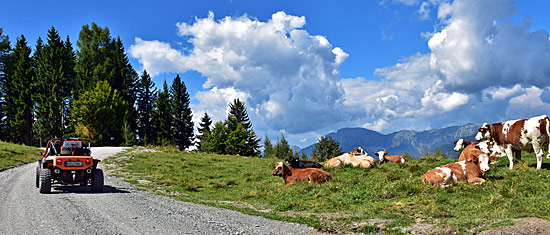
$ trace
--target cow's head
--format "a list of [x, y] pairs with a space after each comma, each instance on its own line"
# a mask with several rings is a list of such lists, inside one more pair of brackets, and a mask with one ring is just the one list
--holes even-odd
[[484, 123], [481, 128], [479, 128], [477, 133], [475, 137], [475, 140], [481, 141], [482, 140], [490, 140], [491, 138], [490, 126], [486, 123]]
[[468, 161], [472, 161], [476, 162], [477, 160], [477, 166], [478, 164], [479, 168], [483, 174], [489, 171], [490, 171], [489, 163], [490, 161], [490, 157], [486, 154], [482, 154], [478, 156], [477, 159], [472, 160], [472, 159]]
[[289, 156], [286, 160], [289, 164], [290, 166], [294, 166], [298, 164], [299, 159], [292, 157], [294, 156]]
[[458, 152], [463, 150], [465, 147], [464, 140], [462, 139], [460, 139], [457, 141], [452, 142], [456, 145], [455, 146], [454, 151]]
[[386, 155], [387, 157], [388, 153], [384, 151], [378, 151], [380, 152], [376, 152], [375, 155], [378, 157], [379, 161], [378, 163], [380, 164], [384, 164], [386, 160], [385, 157]]
[[273, 176], [281, 176], [288, 175], [288, 176], [292, 175], [291, 171], [285, 166], [283, 162], [278, 162], [275, 167], [274, 171], [272, 173]]

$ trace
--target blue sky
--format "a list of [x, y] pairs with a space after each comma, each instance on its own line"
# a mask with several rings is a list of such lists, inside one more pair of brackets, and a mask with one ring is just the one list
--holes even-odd
[[206, 110], [215, 120], [224, 119], [227, 103], [234, 98], [245, 100], [254, 128], [260, 137], [267, 135], [273, 140], [283, 132], [291, 144], [305, 146], [314, 143], [319, 136], [343, 127], [363, 127], [387, 133], [404, 129], [422, 130], [471, 123], [494, 122], [550, 113], [550, 49], [548, 31], [550, 27], [550, 1], [540, 0], [527, 1], [495, 0], [480, 1], [463, 0], [293, 1], [218, 1], [58, 1], [52, 2], [28, 1], [24, 4], [12, 1], [3, 4], [3, 12], [0, 16], [0, 26], [13, 42], [22, 33], [33, 47], [38, 36], [44, 38], [49, 28], [53, 25], [63, 38], [68, 34], [75, 45], [82, 25], [94, 23], [109, 28], [113, 37], [120, 36], [135, 69], [141, 72], [144, 68], [153, 73], [155, 82], [159, 87], [166, 78], [169, 84], [177, 72], [184, 79], [192, 98], [192, 107], [196, 122]]

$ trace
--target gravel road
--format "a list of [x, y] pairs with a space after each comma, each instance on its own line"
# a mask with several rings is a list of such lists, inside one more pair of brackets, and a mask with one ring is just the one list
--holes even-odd
[[[179, 201], [163, 196], [154, 195], [137, 189], [117, 178], [105, 174], [105, 185], [103, 193], [90, 193], [90, 186], [52, 186], [52, 194], [40, 194], [34, 184], [36, 163], [31, 163], [0, 172], [0, 234], [319, 234], [313, 228], [303, 225], [266, 219], [262, 217], [247, 215], [239, 212]], [[96, 158], [103, 159], [124, 149], [119, 147], [94, 147], [91, 154]]]

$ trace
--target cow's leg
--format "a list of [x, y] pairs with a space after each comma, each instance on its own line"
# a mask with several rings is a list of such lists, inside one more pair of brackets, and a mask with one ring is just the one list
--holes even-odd
[[473, 177], [468, 179], [468, 183], [473, 184], [481, 184], [485, 182], [485, 180], [481, 178], [477, 177]]
[[542, 146], [536, 143], [533, 143], [533, 149], [536, 155], [537, 161], [537, 169], [541, 169], [542, 163], [542, 159], [544, 152]]
[[513, 169], [513, 151], [511, 147], [509, 145], [505, 150], [505, 151], [510, 163], [510, 169]]
[[514, 156], [518, 162], [521, 161], [521, 150], [514, 149], [513, 148]]

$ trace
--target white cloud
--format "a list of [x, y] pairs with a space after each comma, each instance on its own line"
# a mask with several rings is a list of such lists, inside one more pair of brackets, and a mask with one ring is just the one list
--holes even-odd
[[310, 34], [301, 28], [306, 24], [305, 17], [292, 16], [282, 12], [277, 12], [266, 22], [244, 16], [238, 17], [227, 17], [216, 21], [212, 12], [207, 18], [197, 19], [192, 23], [178, 23], [179, 34], [186, 39], [193, 47], [185, 54], [174, 49], [164, 43], [137, 39], [130, 51], [131, 55], [139, 59], [147, 70], [157, 73], [164, 72], [180, 72], [192, 69], [199, 72], [208, 79], [203, 85], [203, 89], [218, 88], [199, 92], [195, 98], [201, 103], [196, 107], [201, 110], [224, 110], [228, 103], [222, 104], [219, 92], [225, 89], [230, 89], [247, 94], [247, 106], [252, 117], [266, 128], [276, 130], [285, 130], [290, 134], [311, 131], [340, 122], [340, 115], [339, 111], [344, 92], [338, 84], [339, 67], [349, 55], [340, 48], [333, 47], [324, 36]]

